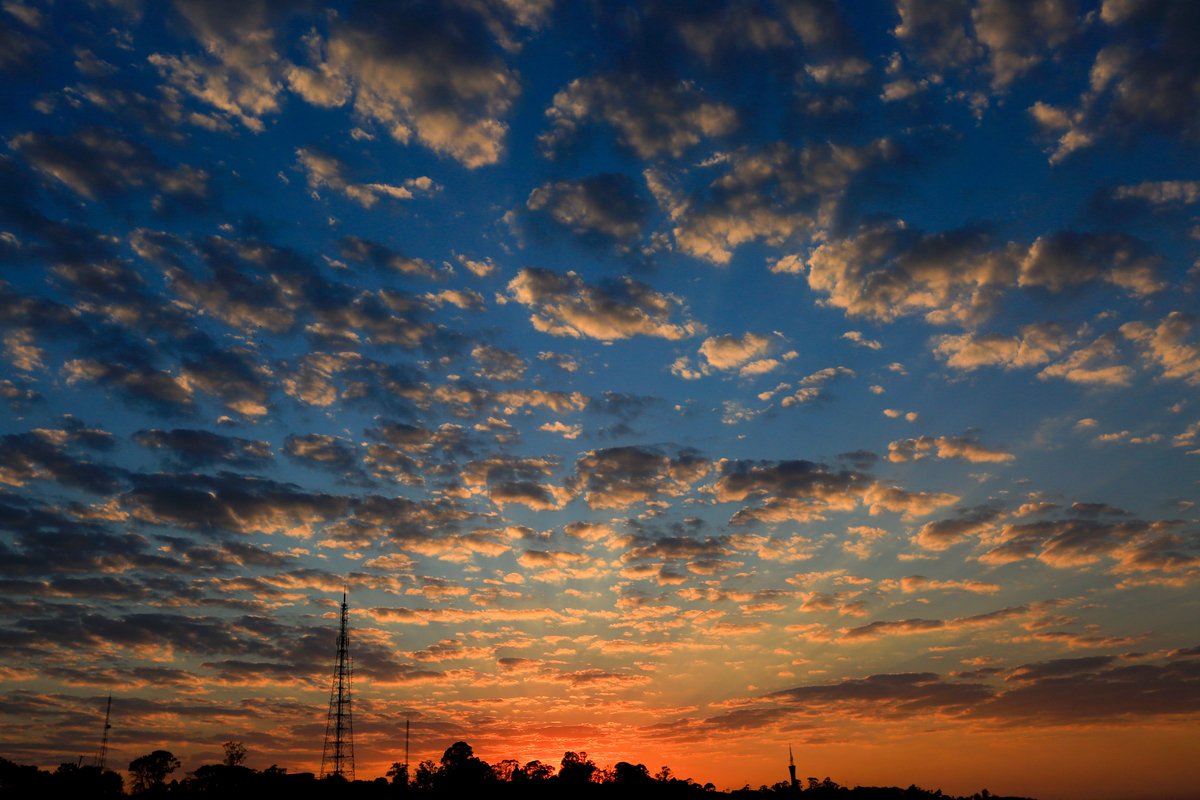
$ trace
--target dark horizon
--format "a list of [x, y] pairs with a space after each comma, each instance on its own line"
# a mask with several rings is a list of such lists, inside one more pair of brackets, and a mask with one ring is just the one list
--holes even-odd
[[675, 775], [667, 764], [652, 774], [645, 764], [620, 761], [610, 767], [599, 767], [586, 751], [566, 751], [557, 766], [536, 760], [524, 763], [510, 758], [491, 765], [476, 756], [466, 741], [453, 742], [438, 761], [427, 759], [414, 766], [395, 761], [383, 777], [354, 776], [337, 768], [321, 773], [291, 772], [276, 763], [259, 771], [245, 766], [248, 750], [240, 740], [224, 742], [224, 759], [221, 763], [201, 765], [179, 777], [181, 763], [169, 750], [159, 749], [131, 761], [123, 779], [118, 771], [95, 764], [65, 762], [52, 772], [16, 764], [0, 756], [0, 795], [14, 798], [39, 797], [46, 791], [64, 791], [99, 798], [129, 795], [151, 798], [161, 796], [260, 796], [257, 792], [285, 790], [297, 797], [461, 796], [465, 792], [482, 792], [501, 797], [607, 796], [605, 789], [617, 797], [685, 797], [721, 794], [733, 796], [801, 796], [814, 800], [844, 798], [857, 800], [1031, 800], [1027, 798], [1007, 798], [984, 789], [962, 797], [916, 787], [843, 787], [828, 777], [799, 779], [792, 768], [790, 779], [767, 785], [720, 790], [714, 785]]

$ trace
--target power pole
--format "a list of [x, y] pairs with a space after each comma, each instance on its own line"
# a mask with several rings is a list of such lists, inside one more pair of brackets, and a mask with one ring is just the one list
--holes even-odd
[[111, 726], [110, 721], [112, 697], [110, 692], [107, 702], [105, 718], [101, 743], [95, 761], [97, 767], [103, 772], [106, 766], [109, 732]]
[[354, 779], [354, 758], [351, 685], [352, 681], [352, 663], [349, 655], [348, 640], [348, 606], [345, 591], [341, 606], [340, 623], [334, 672], [330, 697], [320, 777], [333, 776]]

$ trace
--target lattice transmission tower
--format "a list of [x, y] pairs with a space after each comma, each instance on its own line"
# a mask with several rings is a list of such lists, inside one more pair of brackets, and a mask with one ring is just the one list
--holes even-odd
[[108, 746], [109, 732], [111, 728], [110, 719], [111, 715], [112, 695], [110, 694], [107, 700], [106, 712], [101, 743], [94, 762], [101, 772], [105, 771]]
[[328, 710], [327, 721], [321, 768], [321, 777], [338, 776], [354, 780], [354, 756], [351, 683], [353, 670], [349, 650], [348, 619], [348, 605], [344, 591], [341, 607], [339, 635], [337, 641], [337, 651]]

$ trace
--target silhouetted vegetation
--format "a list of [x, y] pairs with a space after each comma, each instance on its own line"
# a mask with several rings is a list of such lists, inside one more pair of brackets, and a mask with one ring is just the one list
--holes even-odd
[[[172, 777], [181, 764], [170, 751], [156, 750], [129, 762], [129, 794], [142, 799], [199, 797], [238, 800], [243, 798], [284, 797], [294, 800], [333, 798], [546, 798], [685, 798], [719, 795], [734, 798], [800, 797], [804, 800], [1024, 800], [991, 795], [987, 790], [961, 799], [917, 787], [844, 787], [829, 779], [809, 778], [793, 787], [788, 781], [718, 793], [714, 785], [676, 777], [666, 765], [652, 775], [647, 766], [623, 761], [610, 768], [601, 768], [584, 752], [567, 751], [557, 767], [537, 760], [524, 763], [509, 758], [492, 765], [474, 755], [471, 745], [459, 740], [446, 749], [439, 761], [423, 760], [411, 773], [402, 763], [394, 763], [383, 778], [349, 781], [337, 775], [320, 779], [312, 773], [292, 773], [275, 765], [259, 771], [242, 765], [248, 751], [241, 742], [225, 742], [223, 763], [203, 765], [181, 777]], [[76, 764], [63, 764], [53, 773], [0, 758], [0, 798], [112, 798], [124, 796], [123, 778], [114, 771]]]

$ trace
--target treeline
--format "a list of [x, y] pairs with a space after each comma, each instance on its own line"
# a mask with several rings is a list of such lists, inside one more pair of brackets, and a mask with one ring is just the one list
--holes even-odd
[[161, 797], [236, 800], [279, 796], [297, 800], [322, 800], [326, 798], [373, 799], [463, 797], [496, 798], [588, 798], [622, 800], [629, 797], [686, 798], [720, 794], [732, 798], [801, 797], [805, 800], [1026, 800], [992, 795], [986, 790], [963, 799], [915, 787], [843, 787], [829, 779], [810, 778], [794, 786], [788, 781], [718, 793], [713, 783], [700, 784], [689, 778], [677, 778], [666, 765], [652, 775], [647, 766], [622, 761], [610, 768], [599, 768], [586, 752], [566, 752], [558, 766], [535, 760], [523, 764], [510, 758], [491, 764], [475, 756], [469, 744], [459, 741], [448, 747], [439, 761], [424, 760], [410, 773], [405, 764], [394, 763], [383, 778], [352, 781], [338, 775], [319, 778], [312, 773], [292, 773], [275, 765], [259, 771], [245, 766], [246, 748], [239, 742], [226, 742], [224, 762], [204, 765], [178, 778], [180, 762], [170, 751], [156, 750], [129, 762], [127, 787], [120, 773], [90, 765], [64, 763], [52, 772], [0, 758], [0, 799], [43, 800], [48, 797], [107, 799], [130, 795], [147, 800]]

